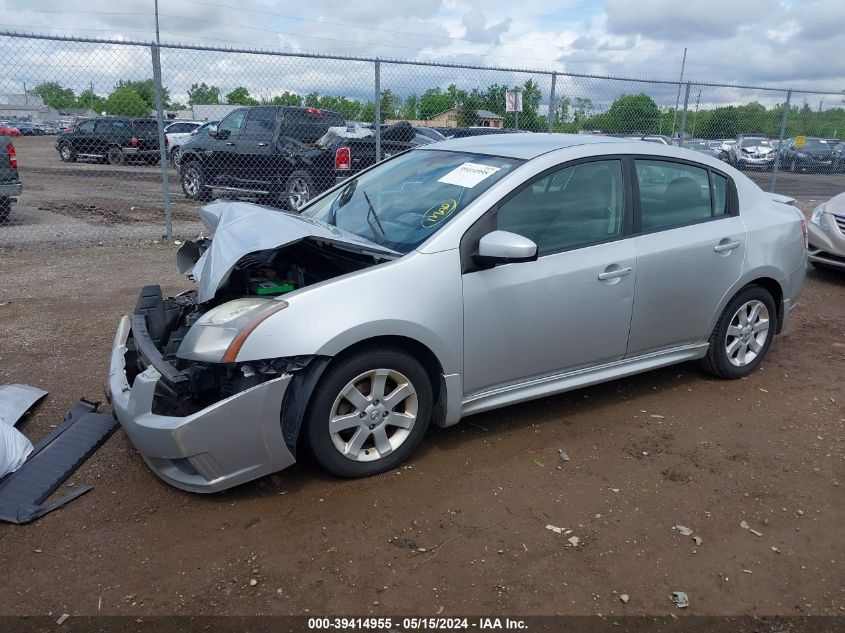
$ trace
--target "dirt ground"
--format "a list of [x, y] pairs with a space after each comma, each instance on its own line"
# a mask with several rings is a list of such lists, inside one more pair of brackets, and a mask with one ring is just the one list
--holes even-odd
[[[714, 614], [845, 614], [845, 381], [845, 275], [812, 272], [789, 331], [777, 339], [761, 369], [746, 380], [727, 382], [708, 377], [690, 363], [469, 418], [451, 429], [433, 429], [407, 467], [366, 480], [344, 481], [323, 474], [307, 459], [287, 471], [212, 497], [189, 494], [169, 487], [151, 474], [120, 429], [72, 478], [68, 486], [91, 483], [95, 489], [65, 507], [27, 526], [0, 525], [0, 615], [69, 613], [73, 615], [236, 614]], [[162, 281], [171, 292], [187, 286], [176, 274], [171, 246], [139, 244], [81, 249], [0, 250], [0, 383], [27, 382], [51, 393], [18, 427], [34, 441], [46, 435], [79, 397], [101, 399], [117, 316], [132, 309], [140, 285]], [[686, 591], [691, 607], [681, 612], [669, 600], [672, 591]], [[572, 530], [567, 536], [547, 529], [549, 525]], [[688, 526], [694, 535], [684, 537], [675, 526]], [[561, 462], [559, 448], [572, 459]]]

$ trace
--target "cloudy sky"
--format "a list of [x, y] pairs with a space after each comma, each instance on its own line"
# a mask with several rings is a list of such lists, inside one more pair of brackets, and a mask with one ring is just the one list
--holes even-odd
[[[159, 0], [161, 41], [419, 59], [636, 77], [677, 79], [685, 46], [688, 50], [686, 76], [692, 80], [794, 87], [840, 92], [845, 86], [845, 0], [470, 0], [357, 0], [353, 3], [324, 0]], [[166, 79], [177, 93], [196, 79], [234, 86], [250, 79], [258, 96], [285, 90], [359, 92], [369, 67], [333, 62], [308, 62], [189, 52], [162, 54]], [[149, 39], [154, 37], [153, 0], [0, 0], [0, 29], [118, 39]], [[106, 92], [116, 77], [147, 72], [147, 59], [141, 50], [127, 51], [119, 47], [24, 44], [27, 65], [0, 68], [0, 80], [7, 89], [16, 82], [68, 77], [76, 84], [94, 83], [97, 92]], [[387, 68], [386, 83], [403, 94], [455, 81], [466, 85], [496, 81], [495, 73], [479, 76], [469, 71], [435, 71], [413, 67]], [[588, 90], [574, 81], [562, 86], [575, 93]], [[701, 99], [715, 103], [726, 99], [715, 91]], [[674, 102], [674, 88], [666, 87], [666, 98]], [[8, 38], [0, 38], [0, 46], [9, 46]], [[524, 77], [514, 74], [507, 79], [521, 81]], [[837, 101], [832, 95], [826, 106]]]

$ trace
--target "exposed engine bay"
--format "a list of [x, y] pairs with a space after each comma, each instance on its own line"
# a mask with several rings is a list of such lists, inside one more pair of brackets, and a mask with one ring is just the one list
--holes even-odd
[[[152, 364], [163, 374], [156, 391], [155, 412], [171, 415], [186, 415], [227, 397], [278, 376], [302, 369], [311, 358], [273, 359], [247, 363], [207, 363], [180, 357], [179, 350], [189, 332], [207, 312], [234, 300], [252, 297], [273, 299], [315, 284], [392, 259], [348, 250], [339, 245], [307, 238], [279, 248], [248, 253], [237, 260], [211, 300], [200, 302], [197, 289], [163, 299], [160, 286], [145, 286], [139, 298], [132, 319], [132, 336], [127, 346], [126, 365], [127, 378], [131, 385], [136, 375]], [[189, 243], [198, 259], [212, 243], [211, 237]]]

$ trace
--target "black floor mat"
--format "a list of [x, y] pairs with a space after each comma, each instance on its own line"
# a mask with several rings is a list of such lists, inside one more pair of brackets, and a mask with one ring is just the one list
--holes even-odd
[[99, 404], [80, 400], [66, 416], [63, 424], [38, 443], [22, 467], [0, 480], [0, 520], [19, 524], [29, 522], [63, 505], [90, 490], [92, 486], [79, 486], [67, 495], [45, 506], [41, 505], [89, 457], [105, 442], [118, 426], [118, 422], [111, 416], [96, 413]]

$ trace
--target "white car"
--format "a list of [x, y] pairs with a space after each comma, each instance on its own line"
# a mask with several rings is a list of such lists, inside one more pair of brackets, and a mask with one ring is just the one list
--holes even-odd
[[173, 160], [173, 152], [174, 148], [179, 147], [191, 134], [205, 123], [204, 121], [196, 121], [178, 120], [166, 126], [165, 131], [166, 146], [168, 154]]

